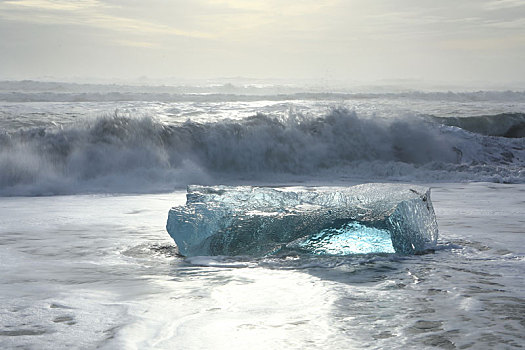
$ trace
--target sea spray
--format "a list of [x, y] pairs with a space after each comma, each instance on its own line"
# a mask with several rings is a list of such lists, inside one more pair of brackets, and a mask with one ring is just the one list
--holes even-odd
[[285, 115], [257, 114], [240, 120], [224, 119], [207, 122], [188, 121], [168, 123], [153, 117], [116, 114], [77, 122], [64, 126], [54, 126], [5, 130], [0, 135], [0, 195], [24, 195], [102, 192], [139, 192], [164, 191], [192, 183], [212, 183], [234, 181], [245, 178], [257, 179], [278, 178], [289, 181], [322, 175], [337, 178], [342, 175], [357, 178], [376, 178], [444, 181], [461, 180], [516, 182], [524, 182], [525, 139], [487, 136], [420, 117], [383, 118], [365, 115], [343, 108], [335, 108], [324, 114], [312, 115], [291, 112]]

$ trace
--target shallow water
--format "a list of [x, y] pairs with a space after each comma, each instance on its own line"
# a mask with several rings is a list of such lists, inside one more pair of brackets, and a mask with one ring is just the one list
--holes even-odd
[[525, 345], [525, 290], [523, 279], [525, 268], [525, 184], [434, 184], [432, 197], [440, 229], [438, 249], [432, 254], [405, 256], [387, 254], [346, 257], [304, 257], [292, 255], [258, 259], [217, 257], [184, 258], [177, 255], [174, 245], [164, 228], [169, 207], [184, 203], [184, 192], [125, 196], [88, 195], [0, 198], [0, 347], [40, 349], [91, 348], [161, 349], [232, 348], [338, 348], [483, 348], [517, 348]]

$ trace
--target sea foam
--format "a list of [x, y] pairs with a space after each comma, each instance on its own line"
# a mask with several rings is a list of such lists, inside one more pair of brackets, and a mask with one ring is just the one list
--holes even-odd
[[[234, 182], [242, 179], [291, 181], [322, 177], [331, 180], [350, 177], [354, 178], [414, 181], [472, 181], [525, 182], [523, 169], [525, 158], [525, 138], [491, 137], [417, 116], [385, 118], [363, 115], [349, 109], [335, 108], [324, 114], [308, 115], [291, 112], [285, 115], [257, 114], [240, 120], [224, 119], [208, 122], [187, 121], [170, 123], [162, 122], [153, 117], [116, 114], [78, 122], [65, 126], [30, 127], [13, 130], [3, 130], [0, 134], [0, 195], [35, 195], [95, 192], [146, 192], [165, 191], [194, 182], [206, 184]], [[514, 120], [522, 120], [520, 116], [510, 116]]]

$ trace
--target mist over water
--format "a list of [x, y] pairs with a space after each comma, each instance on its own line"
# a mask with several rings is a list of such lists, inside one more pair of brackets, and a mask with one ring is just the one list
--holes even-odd
[[[285, 106], [273, 112], [249, 114], [237, 119], [212, 117], [207, 121], [154, 116], [141, 110], [76, 119], [65, 125], [58, 125], [45, 115], [36, 117], [35, 126], [4, 129], [0, 135], [0, 165], [3, 170], [0, 174], [0, 193], [4, 195], [31, 195], [97, 192], [151, 192], [166, 191], [192, 183], [208, 184], [246, 179], [259, 180], [274, 178], [307, 180], [321, 174], [337, 180], [341, 175], [373, 179], [402, 179], [450, 181], [458, 180], [523, 182], [524, 140], [520, 136], [524, 121], [523, 114], [508, 114], [471, 118], [439, 118], [399, 112], [389, 116], [361, 112], [343, 107], [329, 107], [323, 111], [296, 111]], [[502, 137], [492, 137], [492, 133], [500, 133]]]

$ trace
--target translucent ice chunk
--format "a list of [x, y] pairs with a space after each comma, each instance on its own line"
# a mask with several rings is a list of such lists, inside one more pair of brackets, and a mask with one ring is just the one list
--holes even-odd
[[318, 254], [352, 254], [377, 253], [395, 253], [392, 243], [390, 233], [385, 229], [369, 227], [354, 221], [346, 224], [340, 228], [332, 228], [326, 229], [302, 242], [298, 246], [303, 249]]
[[187, 256], [204, 255], [267, 255], [283, 249], [294, 249], [314, 254], [333, 254], [338, 255], [368, 253], [394, 253], [411, 254], [420, 252], [435, 245], [438, 233], [436, 220], [430, 197], [430, 189], [418, 186], [395, 184], [365, 184], [351, 187], [341, 188], [326, 187], [293, 189], [287, 188], [229, 187], [223, 186], [206, 187], [202, 186], [188, 186], [187, 205], [172, 208], [168, 215], [167, 230], [177, 244], [180, 253]]

